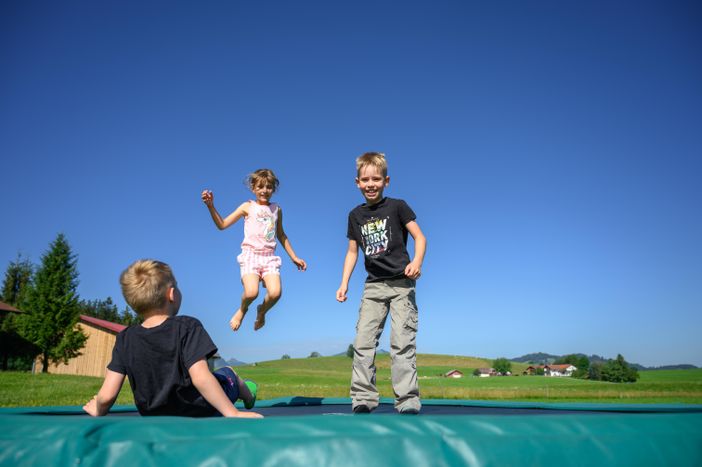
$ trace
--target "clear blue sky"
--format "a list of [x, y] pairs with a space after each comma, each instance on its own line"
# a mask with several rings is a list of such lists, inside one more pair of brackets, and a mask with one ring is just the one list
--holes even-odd
[[[225, 357], [251, 361], [342, 352], [352, 342], [364, 274], [362, 262], [356, 267], [347, 303], [335, 302], [345, 249], [347, 212], [363, 200], [354, 183], [354, 158], [368, 149], [387, 153], [391, 183], [386, 195], [407, 199], [428, 239], [428, 251], [417, 293], [420, 312], [418, 352], [512, 358], [529, 352], [619, 354], [644, 365], [691, 363], [702, 367], [702, 182], [702, 7], [698, 1], [525, 1], [349, 2], [91, 2], [11, 1], [0, 3], [0, 115], [1, 199], [0, 262], [3, 271], [19, 252], [36, 263], [59, 232], [63, 232], [78, 256], [79, 294], [84, 300], [111, 297], [123, 308], [117, 276], [131, 261], [146, 256], [171, 263], [185, 295], [181, 312], [200, 318]], [[236, 334], [226, 325], [239, 300], [241, 288], [235, 259], [243, 233], [242, 224], [218, 232], [198, 196], [203, 188], [213, 189], [220, 212], [228, 213], [249, 197], [242, 179], [260, 166], [274, 168], [282, 183], [275, 200], [284, 208], [286, 231], [310, 270], [298, 274], [283, 251], [283, 296], [263, 330], [254, 333], [251, 315]], [[388, 349], [387, 328], [380, 347]]]

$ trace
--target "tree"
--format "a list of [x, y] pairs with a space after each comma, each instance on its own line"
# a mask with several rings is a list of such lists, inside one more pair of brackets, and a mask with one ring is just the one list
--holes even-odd
[[504, 375], [511, 371], [511, 363], [508, 359], [504, 358], [498, 358], [493, 361], [493, 367], [495, 371]]
[[[7, 313], [0, 316], [0, 367], [4, 370], [15, 370], [24, 371], [31, 369], [32, 361], [39, 351], [33, 344], [19, 335], [18, 330], [18, 316], [14, 313]], [[30, 261], [18, 255], [16, 260], [10, 263], [6, 271], [1, 291], [0, 300], [16, 308], [21, 308], [28, 289], [31, 285], [34, 267]]]
[[23, 305], [25, 313], [19, 318], [19, 329], [22, 336], [38, 347], [43, 365], [43, 372], [47, 372], [49, 363], [67, 363], [69, 359], [79, 355], [87, 337], [76, 326], [79, 316], [78, 297], [76, 292], [78, 272], [76, 267], [77, 261], [64, 235], [60, 233], [50, 245], [50, 249], [43, 255], [41, 264], [35, 275], [33, 283], [27, 291]]
[[616, 359], [610, 360], [603, 365], [601, 374], [602, 380], [612, 382], [634, 382], [639, 378], [638, 371], [634, 368], [630, 367], [621, 354], [618, 354]]
[[29, 287], [31, 283], [34, 270], [34, 265], [28, 259], [24, 259], [18, 254], [17, 259], [8, 265], [3, 282], [1, 300], [9, 305], [20, 308]]
[[79, 314], [90, 316], [116, 323], [122, 324], [128, 326], [134, 324], [138, 324], [143, 321], [140, 316], [130, 311], [128, 306], [120, 313], [118, 310], [117, 305], [113, 303], [110, 296], [105, 300], [97, 300], [89, 301], [83, 300], [79, 301], [78, 306], [80, 310]]
[[314, 358], [321, 357], [320, 353], [314, 351], [312, 351], [308, 358]]
[[91, 300], [93, 301], [81, 300], [78, 302], [79, 314], [82, 314], [109, 321], [119, 323], [121, 319], [117, 306], [113, 303], [111, 297], [107, 297], [107, 300]]
[[603, 364], [598, 362], [595, 362], [590, 365], [588, 372], [588, 379], [597, 381], [602, 380], [602, 374]]
[[583, 378], [587, 377], [589, 373], [590, 361], [586, 355], [580, 354], [569, 354], [558, 359], [553, 363], [560, 364], [571, 364], [577, 368], [575, 372], [573, 372], [572, 376], [578, 378]]
[[353, 345], [354, 344], [349, 344], [349, 345], [346, 352], [346, 356], [349, 358], [353, 358], [354, 356], [355, 351]]
[[285, 354], [280, 358], [283, 360], [292, 358], [289, 356], [291, 355], [286, 354]]

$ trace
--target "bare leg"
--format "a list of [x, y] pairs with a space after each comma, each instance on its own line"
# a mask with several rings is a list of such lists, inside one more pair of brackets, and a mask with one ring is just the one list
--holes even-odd
[[247, 274], [242, 277], [242, 282], [244, 289], [242, 296], [240, 308], [235, 312], [230, 321], [230, 326], [233, 331], [237, 331], [239, 328], [244, 317], [247, 312], [250, 305], [258, 296], [259, 277], [255, 274]]
[[265, 315], [277, 302], [280, 298], [282, 289], [280, 279], [280, 275], [276, 274], [269, 274], [263, 277], [263, 280], [267, 290], [267, 293], [262, 304], [257, 307], [257, 316], [254, 325], [254, 329], [258, 330], [265, 325]]

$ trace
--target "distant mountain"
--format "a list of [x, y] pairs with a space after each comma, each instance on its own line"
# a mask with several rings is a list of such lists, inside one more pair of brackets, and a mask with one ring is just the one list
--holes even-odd
[[648, 370], [652, 370], [650, 371], [659, 370], [668, 370], [689, 369], [697, 369], [698, 367], [694, 365], [688, 364], [680, 364], [678, 365], [669, 365], [654, 367], [648, 367], [644, 369]]
[[537, 353], [532, 353], [524, 355], [523, 356], [510, 359], [511, 361], [523, 363], [538, 364], [551, 364], [561, 356], [539, 352]]
[[225, 360], [221, 358], [219, 358], [215, 360], [214, 365], [215, 368], [221, 368], [219, 367], [230, 366], [234, 367], [237, 366], [245, 366], [250, 364], [243, 362], [242, 362], [234, 358], [230, 358], [229, 360]]
[[[564, 356], [555, 355], [546, 353], [539, 352], [523, 355], [523, 356], [510, 359], [511, 361], [523, 363], [538, 364], [551, 364]], [[675, 369], [694, 369], [699, 368], [694, 365], [686, 364], [668, 365], [656, 367], [648, 367], [635, 363], [628, 362], [630, 366], [638, 370], [652, 370]], [[586, 356], [591, 363], [605, 363], [611, 359], [594, 354], [588, 356], [581, 353], [577, 353], [574, 355], [582, 356]]]
[[[377, 350], [376, 354], [380, 355], [385, 354], [389, 354], [389, 351], [382, 349], [378, 349], [380, 350]], [[333, 356], [346, 356], [346, 351], [332, 355]]]

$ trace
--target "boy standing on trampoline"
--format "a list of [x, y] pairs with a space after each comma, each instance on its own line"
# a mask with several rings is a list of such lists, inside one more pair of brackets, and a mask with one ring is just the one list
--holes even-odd
[[[357, 260], [359, 247], [363, 250], [367, 275], [361, 303], [354, 347], [354, 356], [351, 386], [352, 408], [354, 413], [369, 413], [379, 405], [379, 395], [375, 382], [376, 375], [375, 360], [376, 350], [389, 310], [391, 319], [391, 369], [396, 411], [405, 414], [417, 414], [421, 408], [416, 366], [416, 340], [418, 312], [415, 300], [415, 284], [420, 275], [426, 248], [426, 240], [417, 223], [415, 214], [403, 200], [383, 197], [383, 193], [389, 182], [384, 154], [370, 151], [357, 158], [357, 172], [356, 183], [366, 201], [349, 212], [347, 235], [349, 242], [344, 262], [341, 284], [336, 293], [337, 301], [344, 302], [347, 298], [348, 284]], [[406, 246], [408, 233], [414, 238], [414, 259], [410, 260]]]
[[206, 360], [218, 351], [208, 334], [198, 319], [186, 316], [176, 316], [180, 308], [182, 296], [170, 267], [163, 262], [152, 260], [139, 260], [128, 267], [120, 276], [120, 283], [125, 300], [143, 319], [142, 324], [130, 326], [117, 335], [111, 361], [108, 365], [104, 382], [97, 395], [82, 408], [92, 416], [106, 415], [116, 400], [127, 375], [132, 389], [136, 406], [141, 415], [173, 415], [199, 417], [222, 415], [226, 417], [261, 418], [259, 413], [238, 411], [234, 404], [240, 398], [247, 409], [254, 407], [257, 387], [253, 382], [240, 379], [231, 368], [225, 367], [211, 373]]

